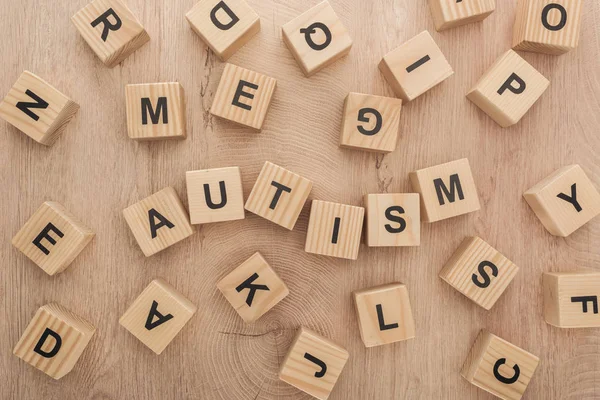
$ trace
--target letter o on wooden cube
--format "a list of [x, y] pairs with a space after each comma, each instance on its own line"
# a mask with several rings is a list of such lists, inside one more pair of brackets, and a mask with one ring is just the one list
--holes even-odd
[[471, 23], [481, 21], [487, 18], [490, 14], [494, 12], [496, 5], [494, 0], [429, 0], [430, 6], [437, 31], [441, 31]]
[[600, 327], [599, 299], [600, 295], [600, 273], [592, 271], [578, 271], [580, 272], [543, 273], [544, 309], [544, 316], [547, 323], [554, 326], [566, 328]]
[[413, 193], [399, 193], [395, 194], [369, 194], [365, 195], [364, 201], [366, 209], [366, 244], [370, 247], [415, 246], [420, 246], [420, 203], [419, 194]]

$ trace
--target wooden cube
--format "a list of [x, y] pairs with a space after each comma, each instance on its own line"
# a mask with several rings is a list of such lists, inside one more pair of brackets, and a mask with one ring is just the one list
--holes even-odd
[[120, 0], [94, 0], [74, 15], [71, 20], [84, 39], [104, 64], [110, 68], [114, 67], [150, 40], [149, 35], [127, 6]]
[[154, 352], [160, 354], [181, 330], [196, 312], [197, 308], [194, 304], [174, 288], [162, 279], [154, 279], [142, 292], [119, 320], [120, 324]]
[[312, 188], [312, 182], [294, 173], [267, 161], [264, 165], [248, 198], [245, 205], [245, 209], [279, 225], [292, 231]]
[[514, 51], [510, 50], [500, 57], [490, 69], [486, 72], [469, 92], [466, 97], [481, 109], [502, 127], [508, 127], [518, 123], [525, 114], [549, 87], [549, 81]]
[[279, 374], [281, 380], [318, 399], [326, 400], [333, 389], [349, 357], [349, 353], [343, 348], [329, 340], [308, 329], [301, 326], [283, 362]]
[[60, 379], [71, 371], [78, 360], [94, 334], [96, 329], [91, 323], [73, 313], [59, 304], [52, 303], [40, 307], [27, 327], [13, 350], [14, 355], [55, 379]]
[[407, 287], [399, 282], [353, 292], [361, 337], [367, 348], [415, 338], [415, 326], [408, 294]]
[[236, 66], [232, 64], [226, 64], [210, 110], [211, 114], [260, 131], [267, 113], [276, 85], [276, 80], [265, 75]]
[[454, 72], [442, 52], [433, 39], [428, 31], [424, 31], [384, 56], [380, 63], [379, 68], [397, 96], [406, 101], [411, 101], [451, 76]]
[[47, 273], [51, 275], [64, 271], [93, 238], [96, 234], [81, 222], [61, 205], [56, 202], [44, 202], [12, 239], [12, 244]]
[[186, 14], [186, 18], [191, 27], [212, 50], [221, 61], [225, 61], [242, 47], [260, 31], [260, 19], [258, 15], [245, 0], [201, 0]]
[[169, 83], [135, 84], [126, 85], [126, 106], [128, 135], [131, 139], [140, 140], [181, 139], [186, 139], [186, 126], [184, 92], [183, 87], [177, 82]]
[[539, 363], [539, 358], [520, 348], [482, 329], [478, 336], [463, 366], [461, 374], [468, 382], [502, 399], [509, 400], [516, 400], [521, 399]]
[[202, 224], [227, 221], [238, 220], [245, 218], [243, 191], [240, 168], [238, 167], [227, 167], [214, 169], [191, 171], [186, 172], [187, 189], [191, 223], [194, 224]]
[[153, 255], [178, 242], [192, 235], [195, 231], [194, 227], [190, 224], [187, 213], [177, 194], [173, 188], [168, 187], [134, 204], [123, 210], [123, 214], [129, 226], [141, 249], [146, 257]]
[[517, 7], [516, 17], [513, 32], [513, 48], [516, 50], [536, 52], [557, 55], [563, 54], [576, 48], [579, 41], [583, 0], [519, 0]]
[[251, 323], [257, 320], [289, 294], [288, 288], [259, 252], [257, 252], [247, 260], [218, 282], [217, 287], [240, 316], [247, 323]]
[[28, 71], [24, 71], [6, 96], [0, 104], [0, 117], [39, 143], [48, 146], [55, 142], [79, 109], [79, 105], [42, 79]]
[[466, 158], [423, 169], [410, 173], [410, 178], [414, 192], [420, 193], [422, 221], [434, 222], [479, 210], [480, 206], [477, 191], [469, 163]]
[[600, 327], [600, 317], [598, 299], [600, 295], [600, 272], [580, 271], [581, 272], [543, 273], [544, 314], [546, 322], [556, 327], [567, 328]]
[[413, 193], [398, 193], [394, 194], [369, 194], [365, 195], [364, 201], [366, 209], [366, 244], [370, 247], [420, 246], [420, 205], [419, 194]]
[[480, 306], [487, 310], [493, 306], [508, 286], [517, 273], [519, 268], [503, 255], [479, 237], [466, 237], [439, 274], [441, 278], [461, 293]]
[[400, 120], [400, 115], [402, 100], [392, 98], [354, 93], [349, 93], [345, 101], [343, 112], [342, 128], [340, 138], [340, 146], [350, 148], [387, 153], [395, 150], [399, 132]]
[[323, 1], [281, 27], [284, 42], [296, 60], [305, 76], [309, 77], [338, 60], [349, 53], [352, 46], [352, 39], [347, 30], [327, 0]]
[[484, 20], [495, 10], [496, 5], [494, 0], [471, 0], [467, 1], [459, 0], [429, 0], [429, 3], [437, 32], [452, 28]]
[[524, 193], [525, 199], [547, 230], [552, 234], [556, 236], [566, 237], [600, 214], [600, 194], [593, 184], [579, 165], [571, 165], [559, 169]]
[[364, 217], [364, 208], [329, 202], [314, 200], [312, 203], [305, 247], [305, 251], [311, 253], [335, 257], [356, 260], [358, 257]]

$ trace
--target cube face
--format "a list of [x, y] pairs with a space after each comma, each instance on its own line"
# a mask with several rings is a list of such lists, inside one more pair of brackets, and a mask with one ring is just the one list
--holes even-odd
[[197, 308], [193, 303], [162, 279], [154, 279], [143, 291], [120, 319], [119, 323], [155, 353], [160, 354], [181, 330], [195, 313]]
[[143, 27], [126, 5], [120, 0], [95, 0], [77, 12], [71, 19], [73, 23], [84, 39], [104, 64], [111, 68], [117, 65], [151, 39]]
[[413, 189], [420, 194], [421, 204], [421, 218], [427, 222], [434, 222], [479, 210], [480, 206], [477, 192], [468, 159], [461, 159], [455, 161], [423, 169], [410, 173], [410, 178]]
[[523, 196], [547, 230], [552, 234], [556, 236], [566, 237], [600, 214], [600, 194], [593, 184], [579, 165], [572, 165], [561, 168], [528, 190]]
[[496, 5], [494, 0], [472, 0], [468, 1], [446, 0], [429, 0], [430, 6], [437, 31], [441, 31], [447, 29], [483, 20], [493, 13]]
[[314, 200], [312, 203], [305, 247], [305, 251], [311, 253], [335, 257], [356, 260], [358, 257], [364, 217], [364, 208], [322, 201]]
[[309, 195], [312, 188], [312, 182], [283, 168], [266, 161], [245, 205], [245, 209], [292, 231], [300, 213]]
[[550, 273], [543, 273], [544, 309], [545, 320], [551, 325], [563, 328], [573, 328], [600, 327], [600, 317], [598, 301], [600, 294], [600, 273], [588, 271], [580, 272]]
[[49, 146], [53, 144], [64, 130], [69, 122], [78, 111], [79, 105], [70, 99], [39, 77], [28, 71], [24, 71], [6, 96], [0, 104], [0, 117], [30, 137], [38, 143]]
[[446, 264], [440, 274], [441, 278], [457, 290], [477, 304], [487, 310], [492, 307], [508, 286], [518, 271], [518, 267], [479, 237], [467, 237]]
[[539, 363], [539, 358], [516, 346], [486, 331], [481, 331], [464, 365], [461, 374], [465, 379], [474, 385], [498, 397], [508, 400], [516, 400], [521, 399]]
[[261, 129], [269, 107], [276, 85], [276, 80], [265, 75], [230, 64], [226, 64], [210, 112], [217, 116], [257, 130]]
[[399, 193], [397, 194], [370, 194], [366, 195], [364, 201], [366, 208], [366, 244], [370, 247], [420, 246], [420, 205], [419, 194], [413, 193]]
[[243, 0], [201, 0], [186, 15], [186, 19], [192, 28], [222, 61], [226, 60], [248, 42], [254, 35], [260, 31], [260, 19], [257, 13]]
[[431, 36], [428, 31], [424, 31], [386, 55], [379, 64], [379, 68], [397, 96], [406, 101], [411, 101], [451, 76], [454, 72], [443, 54]]
[[71, 371], [94, 334], [96, 329], [92, 324], [58, 304], [52, 303], [39, 308], [15, 347], [13, 352], [16, 356], [55, 379], [59, 379]]
[[282, 364], [279, 377], [283, 381], [321, 400], [326, 400], [333, 389], [349, 357], [348, 352], [338, 345], [308, 329], [301, 327]]
[[406, 285], [398, 283], [390, 284], [353, 292], [361, 337], [366, 347], [372, 347], [415, 338], [415, 326]]
[[549, 81], [514, 51], [510, 50], [500, 57], [496, 62], [480, 79], [467, 95], [467, 98], [480, 108], [502, 127], [508, 127], [517, 123], [549, 87]]
[[352, 45], [352, 39], [328, 1], [324, 1], [282, 26], [282, 34], [284, 42], [296, 60], [304, 74], [309, 77], [348, 54]]
[[123, 210], [123, 214], [129, 226], [145, 256], [150, 256], [190, 236], [195, 232], [194, 228], [190, 223], [186, 212], [174, 188], [168, 187]]
[[256, 321], [289, 294], [289, 290], [285, 284], [262, 256], [261, 254], [257, 252], [242, 264], [217, 283], [217, 287], [240, 316], [247, 324]]

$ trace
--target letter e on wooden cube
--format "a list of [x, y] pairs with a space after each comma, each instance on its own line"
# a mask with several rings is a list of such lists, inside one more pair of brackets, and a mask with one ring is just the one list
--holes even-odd
[[581, 272], [543, 273], [544, 309], [545, 322], [557, 327], [566, 328], [600, 327], [599, 299], [600, 295], [600, 273], [591, 271], [579, 271]]
[[419, 194], [415, 193], [399, 193], [395, 194], [369, 194], [365, 195], [364, 201], [366, 209], [366, 244], [370, 247], [415, 246], [420, 246], [420, 205]]
[[495, 0], [429, 0], [430, 6], [437, 31], [441, 31], [467, 24], [484, 20], [495, 10], [496, 4]]

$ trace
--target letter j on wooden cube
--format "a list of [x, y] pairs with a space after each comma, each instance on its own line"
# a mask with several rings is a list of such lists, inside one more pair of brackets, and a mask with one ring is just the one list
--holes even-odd
[[544, 311], [544, 315], [546, 322], [556, 327], [569, 328], [600, 327], [599, 299], [600, 295], [600, 272], [590, 271], [577, 271], [579, 272], [543, 273]]

